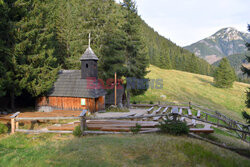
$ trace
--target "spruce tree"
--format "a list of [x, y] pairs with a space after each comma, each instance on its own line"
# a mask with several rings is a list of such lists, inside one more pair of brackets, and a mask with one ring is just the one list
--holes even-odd
[[0, 97], [5, 95], [10, 97], [11, 107], [12, 111], [15, 111], [15, 96], [21, 95], [21, 91], [18, 75], [19, 71], [17, 67], [17, 61], [18, 57], [15, 51], [16, 42], [18, 29], [16, 27], [17, 22], [19, 22], [26, 13], [30, 3], [28, 0], [7, 0], [3, 1], [0, 1]]
[[113, 1], [110, 1], [109, 8], [110, 6], [109, 11], [110, 15], [107, 17], [105, 21], [106, 23], [103, 27], [103, 31], [102, 36], [99, 41], [99, 45], [101, 45], [100, 52], [100, 60], [98, 65], [99, 71], [99, 77], [105, 80], [105, 81], [110, 78], [114, 78], [114, 76], [115, 72], [116, 72], [119, 79], [126, 75], [125, 58], [124, 53], [125, 55], [125, 45], [124, 47], [125, 42], [126, 34], [122, 29], [122, 24], [123, 18], [122, 20], [123, 15], [117, 12], [119, 12], [119, 8], [117, 8]]
[[[137, 78], [144, 79], [147, 73], [148, 73], [146, 69], [148, 66], [148, 62], [149, 64], [146, 54], [146, 47], [142, 37], [141, 30], [141, 22], [137, 13], [137, 9], [134, 1], [132, 0], [124, 0], [122, 4], [123, 9], [125, 9], [125, 16], [124, 14], [125, 22], [123, 26], [123, 29], [126, 34], [125, 43], [125, 63], [127, 70], [126, 78], [127, 77], [132, 77]], [[127, 100], [128, 108], [130, 105], [130, 93], [132, 93], [132, 95], [137, 95], [142, 94], [147, 90], [145, 89], [134, 89], [128, 90], [126, 86], [127, 92]]]
[[45, 94], [52, 87], [57, 75], [59, 69], [59, 65], [57, 61], [57, 50], [55, 36], [55, 32], [52, 20], [50, 17], [53, 16], [53, 11], [50, 5], [48, 5], [46, 1], [33, 1], [26, 16], [16, 25], [19, 29], [18, 34], [15, 50], [17, 56], [16, 65], [18, 72], [16, 75], [19, 81], [19, 87], [26, 90], [33, 96], [37, 96]]
[[220, 62], [220, 63], [215, 72], [214, 76], [214, 80], [215, 86], [219, 87], [220, 88], [229, 88], [233, 86], [233, 82], [236, 80], [236, 76], [235, 72], [232, 67], [231, 67], [229, 62], [227, 58], [223, 58]]
[[[247, 108], [250, 108], [250, 89], [249, 87], [246, 93], [247, 97], [245, 103]], [[243, 111], [242, 114], [243, 118], [247, 120], [246, 121], [250, 124], [250, 114], [249, 114], [245, 111]], [[250, 74], [250, 69], [246, 68], [248, 67], [242, 66], [241, 69], [244, 74], [246, 74], [249, 78]], [[246, 43], [246, 48], [247, 46], [248, 51], [250, 51], [250, 43]], [[247, 62], [250, 62], [250, 56], [248, 55], [246, 55], [246, 58]], [[250, 33], [250, 25], [248, 25], [248, 30]]]

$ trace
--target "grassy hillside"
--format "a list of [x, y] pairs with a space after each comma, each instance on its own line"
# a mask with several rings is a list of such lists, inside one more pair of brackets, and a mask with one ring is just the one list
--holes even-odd
[[[164, 70], [151, 65], [149, 68], [150, 72], [148, 75], [148, 78], [153, 79], [163, 79], [163, 89], [149, 89], [144, 95], [133, 97], [132, 101], [162, 101], [164, 100], [174, 102], [187, 102], [191, 101], [193, 102], [221, 112], [235, 119], [242, 121], [241, 114], [242, 109], [244, 109], [244, 104], [245, 94], [246, 88], [250, 86], [249, 84], [235, 82], [233, 88], [227, 89], [222, 89], [214, 87], [213, 82], [213, 78], [208, 76], [173, 70]], [[162, 99], [160, 95], [166, 95], [166, 99]]]
[[250, 160], [230, 151], [218, 147], [205, 142], [183, 136], [177, 137], [166, 135], [119, 135], [97, 136], [89, 136], [81, 138], [74, 138], [70, 135], [32, 135], [16, 134], [0, 139], [0, 166], [38, 166], [36, 167], [45, 166], [118, 166], [221, 166], [229, 167], [232, 166], [249, 166]]

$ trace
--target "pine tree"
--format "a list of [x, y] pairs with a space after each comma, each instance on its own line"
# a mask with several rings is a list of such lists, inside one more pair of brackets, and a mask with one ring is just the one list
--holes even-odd
[[214, 82], [217, 87], [224, 88], [229, 88], [233, 86], [233, 82], [236, 80], [236, 76], [235, 72], [232, 67], [231, 67], [229, 62], [227, 58], [223, 58], [220, 63], [220, 64], [217, 68], [214, 75]]
[[112, 0], [111, 2], [110, 0], [109, 9], [111, 14], [107, 17], [106, 18], [106, 23], [103, 28], [103, 34], [99, 42], [99, 45], [101, 45], [100, 52], [100, 58], [98, 68], [100, 69], [99, 72], [99, 77], [105, 80], [105, 81], [110, 78], [113, 78], [115, 73], [116, 72], [119, 79], [126, 75], [126, 67], [124, 66], [125, 62], [125, 55], [124, 57], [125, 51], [125, 46], [124, 46], [126, 35], [121, 26], [122, 26], [122, 15], [118, 13], [120, 8], [116, 9], [115, 5]]
[[[141, 30], [141, 22], [137, 13], [137, 9], [134, 1], [130, 0], [124, 0], [122, 4], [123, 9], [125, 9], [125, 14], [124, 16], [125, 20], [125, 24], [123, 25], [123, 29], [126, 34], [125, 45], [125, 62], [127, 70], [126, 78], [127, 77], [133, 77], [137, 78], [144, 79], [147, 73], [146, 69], [149, 63], [146, 54], [146, 47], [142, 37]], [[137, 95], [142, 94], [147, 90], [143, 89], [134, 89], [128, 90], [127, 88], [127, 98], [128, 108], [130, 105], [130, 93], [132, 93], [132, 95]]]
[[47, 92], [52, 87], [57, 75], [59, 69], [59, 65], [57, 61], [55, 33], [53, 25], [49, 17], [53, 15], [53, 11], [47, 3], [39, 1], [34, 1], [36, 4], [31, 4], [29, 11], [25, 17], [16, 25], [19, 29], [17, 41], [15, 48], [16, 53], [17, 57], [16, 62], [16, 68], [18, 69], [18, 73], [16, 75], [19, 81], [19, 86], [21, 89], [25, 89], [33, 96], [38, 96], [43, 94]]
[[27, 13], [27, 9], [29, 6], [29, 1], [23, 0], [8, 0], [4, 1], [0, 1], [0, 57], [0, 96], [8, 95], [10, 97], [11, 107], [12, 111], [15, 111], [15, 96], [21, 95], [21, 90], [19, 80], [17, 76], [19, 72], [16, 62], [18, 58], [16, 54], [15, 50], [17, 35], [17, 30], [16, 25], [19, 20]]
[[[249, 87], [246, 93], [247, 97], [247, 98], [245, 102], [247, 108], [250, 108], [250, 89]], [[246, 120], [250, 125], [250, 115], [245, 111], [241, 113], [243, 114], [242, 115], [245, 120], [246, 118]], [[242, 66], [242, 68], [241, 69], [244, 74], [247, 74], [248, 78], [250, 75], [250, 69], [246, 68], [248, 67]], [[247, 46], [248, 51], [250, 51], [250, 43], [246, 43], [246, 48]], [[247, 62], [250, 62], [250, 56], [248, 56], [246, 55]], [[248, 30], [250, 33], [250, 25], [248, 25]]]

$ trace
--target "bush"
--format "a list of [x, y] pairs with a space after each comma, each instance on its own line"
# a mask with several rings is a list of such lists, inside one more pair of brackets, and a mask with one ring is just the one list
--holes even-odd
[[166, 120], [160, 123], [159, 128], [160, 128], [161, 132], [166, 133], [172, 134], [175, 135], [180, 135], [187, 134], [189, 133], [189, 129], [186, 123], [185, 122], [177, 121], [170, 120]]
[[137, 102], [135, 101], [131, 102], [134, 104], [137, 104]]
[[73, 132], [73, 135], [77, 137], [81, 137], [82, 136], [81, 127], [80, 126], [76, 126]]
[[133, 134], [137, 134], [141, 129], [141, 125], [137, 123], [136, 122], [136, 126], [135, 127], [131, 127], [130, 129]]
[[150, 101], [150, 104], [154, 104], [153, 101]]
[[8, 131], [8, 127], [5, 125], [1, 123], [0, 124], [0, 134], [7, 133]]

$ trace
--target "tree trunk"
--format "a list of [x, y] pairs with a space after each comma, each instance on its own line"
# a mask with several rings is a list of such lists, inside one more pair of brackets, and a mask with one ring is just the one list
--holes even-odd
[[15, 112], [15, 97], [14, 90], [12, 90], [10, 94], [11, 98], [11, 108], [12, 112]]
[[130, 108], [130, 93], [128, 89], [127, 92], [127, 108]]

